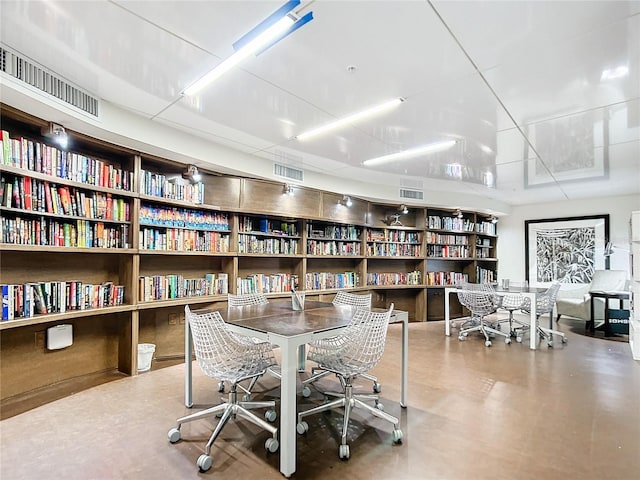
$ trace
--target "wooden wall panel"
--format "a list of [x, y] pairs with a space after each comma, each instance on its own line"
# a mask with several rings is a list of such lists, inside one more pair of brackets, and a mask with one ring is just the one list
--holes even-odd
[[294, 186], [294, 195], [284, 195], [284, 183], [273, 183], [257, 180], [243, 179], [240, 206], [241, 210], [254, 213], [272, 214], [285, 217], [302, 218], [316, 218], [320, 215], [321, 193], [316, 190], [307, 189]]
[[204, 174], [203, 179], [205, 190], [205, 204], [219, 207], [223, 210], [228, 209], [235, 210], [240, 207], [240, 199], [241, 179], [229, 177], [209, 175]]
[[326, 221], [334, 221], [342, 223], [352, 223], [358, 225], [363, 225], [367, 223], [368, 202], [355, 198], [351, 197], [352, 203], [352, 207], [346, 207], [343, 203], [343, 195], [336, 194], [327, 192], [323, 192], [322, 197], [322, 209], [320, 213], [322, 219]]

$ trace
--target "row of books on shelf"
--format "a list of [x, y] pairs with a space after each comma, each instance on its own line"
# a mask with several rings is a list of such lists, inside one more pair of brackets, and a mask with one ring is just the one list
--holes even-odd
[[207, 273], [201, 278], [186, 278], [182, 275], [178, 274], [160, 275], [140, 276], [138, 279], [138, 298], [140, 302], [145, 302], [174, 299], [188, 297], [223, 295], [228, 295], [228, 274], [224, 273]]
[[257, 237], [253, 235], [243, 234], [238, 234], [238, 252], [241, 253], [264, 254], [292, 254], [294, 255], [298, 253], [299, 243], [297, 239], [289, 238], [267, 237]]
[[121, 166], [83, 155], [78, 153], [65, 151], [49, 145], [23, 137], [11, 137], [9, 132], [2, 129], [0, 139], [0, 151], [2, 155], [2, 164], [64, 179], [96, 186], [130, 191], [133, 184], [133, 172], [124, 170]]
[[493, 283], [497, 282], [497, 274], [495, 271], [487, 269], [480, 267], [476, 267], [476, 283]]
[[475, 223], [468, 219], [446, 216], [439, 216], [429, 215], [427, 224], [429, 229], [475, 232]]
[[421, 249], [420, 245], [396, 243], [376, 243], [367, 245], [367, 256], [382, 256], [389, 257], [398, 256], [421, 257]]
[[469, 258], [471, 254], [469, 247], [464, 245], [427, 245], [427, 257], [446, 258]]
[[177, 200], [198, 204], [204, 204], [204, 183], [200, 182], [195, 183], [191, 183], [183, 179], [180, 174], [169, 176], [159, 173], [142, 170], [140, 177], [140, 192], [146, 195], [168, 199]]
[[420, 271], [414, 271], [406, 273], [401, 272], [393, 273], [367, 273], [367, 285], [373, 286], [396, 285], [420, 285], [421, 283], [422, 275]]
[[146, 227], [141, 227], [139, 234], [139, 248], [144, 250], [194, 252], [225, 253], [229, 252], [230, 242], [230, 237], [228, 233], [224, 233], [213, 231], [193, 230], [166, 228], [168, 229], [158, 229]]
[[30, 177], [10, 176], [1, 176], [0, 181], [0, 192], [1, 206], [51, 214], [76, 216], [92, 219], [120, 221], [130, 221], [130, 204], [122, 198], [113, 198], [110, 193], [94, 192], [87, 193], [75, 188], [39, 180]]
[[351, 225], [327, 225], [321, 226], [316, 224], [308, 223], [307, 226], [307, 237], [310, 238], [344, 240], [351, 240], [358, 241], [361, 237], [361, 229]]
[[476, 223], [476, 232], [491, 235], [496, 235], [496, 224], [492, 222], [488, 221], [482, 221], [484, 222], [480, 222]]
[[237, 277], [237, 294], [262, 293], [276, 293], [291, 292], [293, 288], [298, 290], [298, 275], [286, 273], [266, 274], [258, 274], [247, 275], [245, 278]]
[[419, 244], [421, 241], [420, 233], [401, 230], [389, 230], [367, 229], [367, 241], [372, 242], [393, 242], [404, 243]]
[[490, 247], [478, 246], [476, 248], [476, 258], [482, 259], [483, 258], [493, 258], [494, 254]]
[[130, 230], [129, 224], [112, 225], [101, 222], [94, 222], [86, 220], [64, 221], [53, 220], [47, 217], [33, 218], [23, 218], [19, 216], [13, 218], [3, 215], [0, 219], [2, 227], [2, 243], [14, 245], [35, 245], [57, 247], [104, 248], [130, 248], [129, 240]]
[[305, 290], [322, 290], [331, 289], [354, 288], [359, 285], [359, 275], [355, 272], [334, 273], [330, 272], [310, 272], [305, 275]]
[[352, 256], [357, 256], [361, 255], [361, 244], [358, 242], [346, 241], [327, 241], [307, 240], [307, 254], [312, 255], [326, 255], [333, 256], [337, 255]]
[[239, 231], [245, 233], [252, 233], [259, 232], [267, 234], [294, 236], [299, 236], [297, 222], [287, 222], [265, 218], [260, 218], [245, 216], [241, 216], [239, 224]]
[[426, 234], [426, 242], [429, 244], [437, 244], [460, 245], [469, 245], [469, 237], [466, 235], [460, 235], [442, 234], [428, 231]]
[[90, 284], [79, 281], [47, 281], [21, 284], [4, 284], [0, 285], [2, 293], [2, 321], [32, 317], [36, 315], [58, 313], [64, 313], [69, 311], [95, 309], [104, 307], [122, 305], [124, 301], [124, 287], [108, 281], [102, 284]]
[[227, 213], [203, 211], [174, 207], [163, 207], [143, 203], [140, 208], [140, 212], [139, 216], [141, 224], [145, 224], [153, 226], [188, 228], [217, 231], [229, 231], [229, 217]]
[[459, 272], [447, 272], [449, 271], [431, 272], [431, 271], [426, 273], [426, 284], [430, 286], [453, 286], [457, 285], [462, 282], [468, 282], [469, 278], [468, 274]]

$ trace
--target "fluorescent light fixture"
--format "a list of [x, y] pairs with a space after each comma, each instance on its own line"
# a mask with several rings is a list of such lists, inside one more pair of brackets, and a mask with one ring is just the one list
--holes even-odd
[[314, 18], [311, 11], [299, 19], [292, 10], [300, 4], [300, 0], [293, 0], [286, 3], [237, 41], [233, 45], [235, 53], [223, 61], [194, 83], [184, 89], [183, 94], [187, 96], [192, 96], [253, 54], [258, 55]]
[[448, 141], [438, 142], [415, 148], [383, 156], [370, 159], [364, 161], [362, 165], [371, 166], [398, 160], [416, 157], [425, 154], [448, 149], [458, 143], [454, 140], [450, 140]]
[[611, 69], [605, 69], [602, 73], [601, 77], [601, 81], [613, 80], [628, 75], [629, 71], [628, 66], [624, 65], [625, 66], [619, 66], [615, 68]]
[[315, 136], [341, 127], [347, 125], [356, 123], [362, 120], [382, 113], [402, 103], [406, 99], [399, 97], [385, 102], [339, 119], [335, 121], [310, 130], [296, 136], [297, 140], [306, 140]]

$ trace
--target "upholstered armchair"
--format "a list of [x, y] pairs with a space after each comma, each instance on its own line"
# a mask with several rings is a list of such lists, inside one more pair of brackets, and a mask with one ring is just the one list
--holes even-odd
[[[628, 289], [627, 271], [622, 270], [596, 270], [590, 284], [575, 288], [561, 289], [556, 300], [557, 316], [557, 322], [562, 315], [584, 320], [588, 322], [591, 320], [591, 316], [590, 291], [624, 291]], [[600, 298], [594, 298], [594, 320], [604, 320], [604, 299]]]

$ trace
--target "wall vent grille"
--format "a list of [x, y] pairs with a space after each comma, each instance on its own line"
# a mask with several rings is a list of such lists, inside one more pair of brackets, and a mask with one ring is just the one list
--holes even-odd
[[9, 50], [5, 46], [0, 46], [0, 70], [16, 79], [37, 89], [71, 106], [95, 117], [99, 117], [99, 100], [93, 96], [71, 84], [56, 74], [16, 53]]
[[423, 200], [424, 198], [424, 193], [423, 191], [415, 190], [403, 189], [401, 188], [399, 192], [400, 192], [399, 196], [401, 198], [415, 200]]
[[302, 182], [304, 179], [304, 170], [295, 168], [277, 163], [274, 163], [274, 169], [273, 171], [274, 175], [285, 178]]

